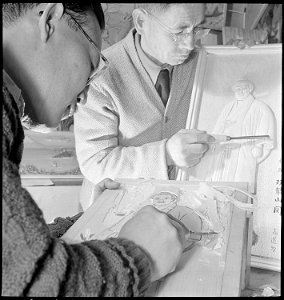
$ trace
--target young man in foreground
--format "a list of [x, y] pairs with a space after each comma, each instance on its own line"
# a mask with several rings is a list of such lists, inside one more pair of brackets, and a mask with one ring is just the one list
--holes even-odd
[[[175, 269], [183, 249], [183, 235], [176, 224], [172, 224], [166, 215], [149, 206], [140, 210], [133, 219], [124, 225], [118, 237], [104, 240], [94, 240], [72, 245], [67, 244], [59, 238], [78, 216], [71, 219], [67, 225], [63, 221], [62, 228], [52, 232], [44, 220], [42, 212], [28, 193], [21, 185], [19, 170], [22, 155], [24, 134], [20, 119], [25, 114], [36, 124], [45, 124], [50, 127], [56, 127], [64, 115], [72, 111], [78, 102], [85, 103], [89, 83], [104, 69], [107, 62], [100, 53], [101, 41], [101, 31], [104, 27], [104, 19], [101, 4], [89, 3], [7, 3], [2, 5], [3, 27], [3, 63], [4, 67], [3, 98], [3, 138], [2, 142], [3, 158], [2, 168], [3, 176], [2, 183], [3, 189], [2, 200], [3, 204], [2, 223], [2, 296], [141, 296], [151, 282], [161, 278]], [[110, 180], [104, 180], [97, 185], [98, 194], [106, 188], [116, 188], [118, 184]]]

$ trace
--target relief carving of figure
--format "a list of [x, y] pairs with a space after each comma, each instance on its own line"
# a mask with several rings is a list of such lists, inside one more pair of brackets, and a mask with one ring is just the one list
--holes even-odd
[[238, 136], [269, 135], [269, 138], [261, 140], [257, 139], [232, 140], [227, 142], [215, 143], [211, 145], [203, 160], [194, 170], [194, 176], [201, 180], [214, 181], [218, 181], [245, 182], [254, 183], [256, 179], [257, 165], [266, 159], [276, 144], [276, 123], [274, 114], [269, 106], [265, 103], [255, 98], [253, 95], [254, 86], [252, 82], [246, 79], [240, 79], [232, 87], [235, 96], [235, 100], [228, 103], [224, 108], [216, 122], [214, 129], [212, 133], [225, 135], [233, 137]]

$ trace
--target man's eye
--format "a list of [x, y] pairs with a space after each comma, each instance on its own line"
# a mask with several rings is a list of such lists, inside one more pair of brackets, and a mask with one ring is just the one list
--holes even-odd
[[[195, 28], [191, 30], [187, 29], [189, 30], [184, 30], [176, 34], [179, 36], [187, 36], [192, 34], [193, 32], [195, 35], [196, 31], [195, 33], [196, 28]], [[201, 30], [200, 29], [199, 27], [197, 31]]]
[[180, 37], [185, 36], [186, 36], [192, 33], [190, 32], [192, 31], [186, 30], [182, 30], [184, 31], [181, 31], [175, 34], [178, 36], [182, 36]]
[[179, 31], [181, 32], [176, 33], [176, 35], [184, 35], [186, 33], [183, 31]]

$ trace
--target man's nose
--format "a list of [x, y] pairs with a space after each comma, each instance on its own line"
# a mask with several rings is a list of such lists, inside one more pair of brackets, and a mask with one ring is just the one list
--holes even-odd
[[193, 50], [195, 45], [195, 40], [194, 36], [190, 36], [188, 37], [182, 41], [181, 46], [183, 48], [185, 48], [189, 50]]

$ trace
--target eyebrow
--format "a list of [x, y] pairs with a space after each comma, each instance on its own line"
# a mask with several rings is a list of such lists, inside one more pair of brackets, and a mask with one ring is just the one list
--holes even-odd
[[[185, 23], [180, 25], [179, 24], [178, 28], [171, 28], [174, 30], [183, 30], [189, 27], [189, 25]], [[205, 19], [202, 20], [202, 21], [194, 26], [193, 27], [199, 26], [205, 24]]]
[[178, 29], [185, 29], [189, 27], [188, 25], [182, 25], [178, 26]]

